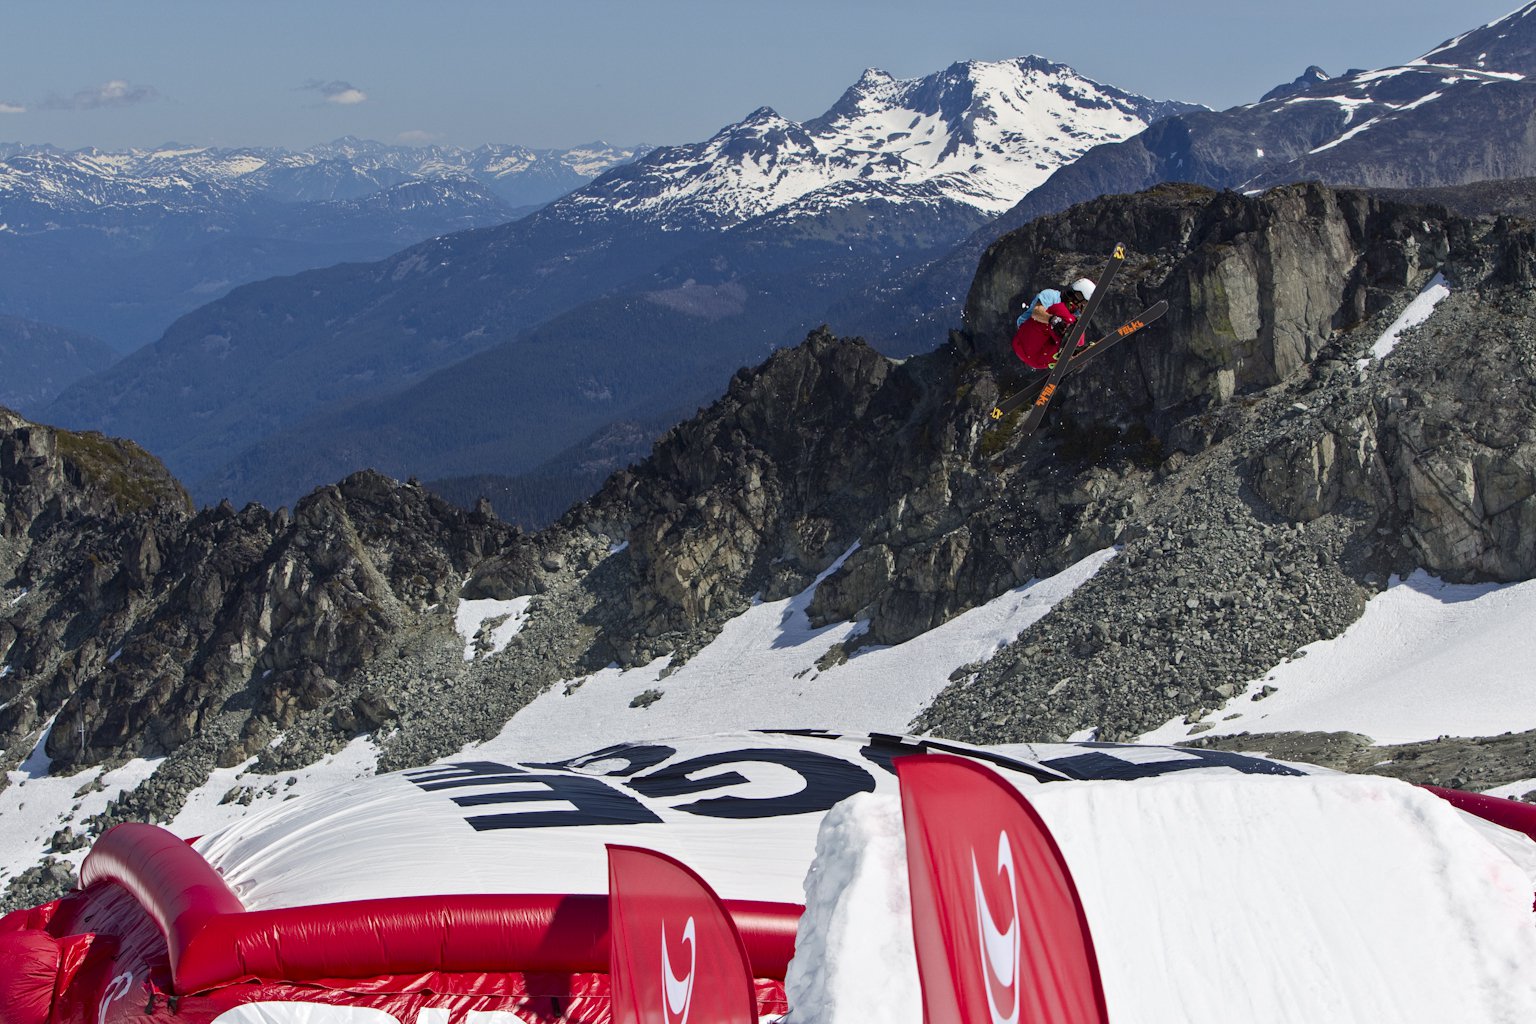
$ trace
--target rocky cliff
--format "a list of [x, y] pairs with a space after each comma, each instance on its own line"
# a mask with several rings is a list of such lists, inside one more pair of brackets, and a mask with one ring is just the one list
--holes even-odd
[[[799, 593], [825, 572], [809, 609], [815, 622], [865, 620], [868, 629], [828, 658], [915, 636], [1005, 591], [1114, 544], [1120, 553], [1068, 599], [985, 662], [965, 667], [913, 727], [968, 740], [1055, 739], [1093, 729], [1101, 739], [1127, 738], [1179, 715], [1198, 721], [1304, 644], [1340, 633], [1393, 574], [1420, 567], [1452, 580], [1524, 580], [1536, 575], [1536, 402], [1528, 383], [1536, 362], [1536, 233], [1529, 225], [1302, 184], [1251, 197], [1179, 185], [1097, 200], [1007, 234], [985, 252], [968, 299], [964, 327], [935, 353], [899, 362], [824, 329], [733, 379], [727, 393], [550, 528], [531, 536], [371, 473], [314, 492], [291, 512], [223, 506], [193, 514], [175, 482], [134, 447], [5, 418], [0, 446], [0, 743], [14, 766], [43, 738], [45, 753], [66, 766], [165, 753], [153, 777], [95, 821], [170, 814], [216, 764], [304, 765], [364, 732], [379, 744], [381, 769], [417, 763], [490, 736], [539, 692], [607, 665], [687, 658], [755, 598]], [[989, 426], [985, 411], [1017, 380], [1007, 341], [1021, 295], [1097, 267], [1118, 240], [1129, 260], [1107, 299], [1105, 322], [1164, 297], [1169, 315], [1068, 385], [1044, 432], [1030, 444]], [[463, 601], [528, 599], [526, 625], [502, 652], [466, 650], [452, 622]], [[1451, 294], [1383, 360], [1370, 352], [1385, 328], [1439, 274]], [[1488, 775], [1530, 778], [1529, 755], [1502, 749]], [[1371, 763], [1356, 743], [1340, 761]]]
[[[483, 513], [467, 513], [410, 486], [364, 472], [309, 496], [292, 511], [222, 505], [193, 513], [185, 493], [157, 461], [129, 442], [41, 427], [0, 409], [0, 563], [5, 613], [0, 622], [0, 745], [13, 768], [38, 744], [58, 769], [141, 756], [169, 756], [161, 784], [171, 781], [168, 807], [215, 764], [233, 764], [258, 753], [305, 711], [327, 715], [340, 737], [386, 724], [394, 696], [371, 683], [375, 668], [437, 634], [454, 635], [446, 616], [462, 579], [487, 550], [503, 550], [520, 536]], [[176, 779], [178, 762], [195, 765]]]
[[[824, 332], [735, 382], [723, 401], [663, 439], [649, 463], [617, 478], [545, 539], [594, 530], [631, 541], [624, 555], [637, 578], [626, 634], [643, 638], [686, 632], [740, 608], [750, 594], [800, 588], [856, 541], [860, 549], [818, 589], [814, 611], [824, 619], [869, 615], [873, 641], [903, 640], [998, 592], [1136, 530], [1135, 512], [1164, 490], [1168, 475], [1242, 430], [1264, 433], [1240, 476], [1242, 500], [1263, 520], [1312, 523], [1349, 505], [1367, 533], [1393, 531], [1392, 563], [1420, 565], [1452, 578], [1528, 579], [1533, 557], [1510, 542], [1532, 507], [1507, 481], [1529, 476], [1530, 395], [1507, 370], [1528, 355], [1529, 229], [1522, 224], [1474, 220], [1315, 186], [1297, 186], [1256, 198], [1169, 185], [1136, 196], [1104, 198], [1000, 238], [984, 257], [968, 302], [966, 327], [935, 355], [898, 362]], [[1006, 432], [987, 432], [983, 414], [1013, 373], [1007, 345], [1020, 300], [1041, 285], [1097, 268], [1116, 240], [1127, 242], [1130, 260], [1106, 306], [1106, 322], [1165, 297], [1172, 307], [1162, 322], [1073, 387], [1045, 444], [1015, 453]], [[1437, 271], [1457, 282], [1439, 333], [1426, 326], [1422, 367], [1411, 354], [1363, 371], [1354, 358]], [[1466, 480], [1466, 487], [1434, 488], [1424, 478]], [[641, 639], [636, 657], [659, 650]], [[1457, 315], [1481, 318], [1476, 333]]]

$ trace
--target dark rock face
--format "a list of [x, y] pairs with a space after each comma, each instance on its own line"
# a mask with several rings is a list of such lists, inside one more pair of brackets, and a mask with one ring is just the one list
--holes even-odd
[[203, 766], [240, 763], [305, 712], [329, 711], [337, 726], [332, 745], [354, 732], [382, 724], [375, 699], [359, 719], [356, 710], [363, 668], [394, 650], [403, 635], [452, 631], [440, 611], [458, 598], [455, 585], [482, 556], [516, 541], [517, 534], [490, 518], [460, 511], [421, 491], [366, 472], [314, 493], [290, 513], [223, 505], [192, 515], [185, 493], [157, 462], [129, 443], [29, 424], [7, 413], [0, 425], [0, 569], [7, 607], [0, 633], [0, 659], [9, 669], [0, 690], [0, 745], [14, 764], [51, 719], [45, 753], [65, 766], [135, 755], [199, 754]]
[[1412, 563], [1448, 579], [1513, 581], [1536, 577], [1536, 547], [1529, 543], [1536, 525], [1536, 401], [1522, 366], [1530, 365], [1529, 329], [1455, 295], [1435, 314], [1435, 361], [1404, 366], [1393, 386], [1367, 400], [1355, 394], [1320, 416], [1309, 416], [1255, 460], [1252, 482], [1257, 492], [1288, 517], [1306, 523], [1350, 506], [1373, 508], [1386, 528], [1400, 536]]
[[[996, 353], [1028, 280], [1058, 280], [1088, 257], [1045, 247], [1047, 238], [1082, 244], [1082, 228], [1125, 234], [1130, 246], [1138, 302], [1152, 294], [1169, 298], [1171, 318], [1088, 385], [1076, 386], [1061, 415], [1152, 437], [1166, 456], [1141, 489], [1118, 533], [1121, 555], [1013, 646], [940, 698], [917, 725], [972, 738], [1071, 733], [1091, 726], [1105, 739], [1131, 737], [1158, 721], [1220, 708], [1239, 684], [1309, 641], [1338, 633], [1389, 573], [1422, 567], [1452, 580], [1532, 578], [1532, 546], [1513, 541], [1535, 510], [1529, 483], [1536, 477], [1536, 402], [1519, 369], [1532, 360], [1530, 228], [1504, 222], [1470, 222], [1357, 194], [1307, 186], [1278, 190], [1256, 199], [1167, 188], [1147, 193], [1131, 222], [1118, 220], [1120, 200], [1104, 200], [1002, 238], [987, 254], [968, 301], [968, 330], [956, 342], [971, 352]], [[1384, 364], [1358, 363], [1395, 314], [1437, 269], [1452, 280], [1453, 295]], [[1157, 239], [1174, 249], [1142, 254]]]
[[1328, 81], [1330, 77], [1322, 68], [1312, 65], [1293, 81], [1276, 87], [1262, 96], [1260, 102], [1289, 98], [1306, 92], [1321, 83]]
[[1185, 416], [1199, 406], [1225, 403], [1238, 393], [1271, 386], [1313, 359], [1336, 331], [1349, 328], [1426, 280], [1429, 272], [1454, 258], [1472, 260], [1480, 277], [1485, 258], [1472, 252], [1485, 228], [1419, 208], [1313, 186], [1278, 189], [1257, 200], [1190, 186], [1164, 185], [1130, 200], [1107, 201], [1039, 220], [995, 242], [983, 256], [965, 306], [965, 329], [958, 342], [966, 352], [994, 359], [1009, 358], [1007, 345], [1020, 304], [1044, 284], [1096, 272], [1116, 241], [1126, 241], [1131, 255], [1104, 310], [1106, 322], [1131, 315], [1161, 297], [1171, 309], [1157, 330], [1184, 340], [1180, 345], [1137, 345], [1140, 394], [1125, 390], [1083, 411], [1104, 417], [1131, 402]]

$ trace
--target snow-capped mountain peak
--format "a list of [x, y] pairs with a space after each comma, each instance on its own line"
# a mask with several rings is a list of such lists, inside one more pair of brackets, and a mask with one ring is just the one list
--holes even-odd
[[1522, 23], [1536, 12], [1536, 3], [1529, 3], [1481, 27], [1448, 40], [1410, 63], [1440, 66], [1451, 66], [1491, 72], [1519, 72], [1529, 67], [1536, 58], [1536, 51], [1531, 34]]
[[621, 217], [660, 220], [668, 226], [723, 228], [796, 204], [823, 199], [835, 205], [858, 201], [858, 190], [845, 187], [851, 181], [874, 187], [932, 186], [951, 201], [993, 214], [1007, 209], [1056, 169], [1096, 145], [1134, 135], [1152, 121], [1194, 107], [1137, 96], [1086, 79], [1068, 66], [1031, 56], [998, 62], [965, 61], [923, 78], [901, 80], [880, 69], [868, 68], [822, 116], [799, 124], [764, 106], [701, 143], [658, 149], [634, 164], [616, 169], [560, 203], [567, 215], [594, 220]]

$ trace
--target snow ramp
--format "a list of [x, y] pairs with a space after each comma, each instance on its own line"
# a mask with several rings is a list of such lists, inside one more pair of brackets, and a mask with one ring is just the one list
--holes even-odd
[[[1096, 950], [1110, 1020], [1117, 1024], [1527, 1022], [1536, 1020], [1536, 845], [1529, 838], [1468, 816], [1433, 794], [1389, 778], [1183, 776], [1028, 788], [1026, 797], [1052, 832], [1075, 879]], [[879, 1005], [890, 1024], [922, 1024], [909, 986], [891, 986], [892, 977], [916, 979], [910, 946], [898, 955], [885, 951], [882, 978], [859, 971], [860, 958], [844, 955], [846, 930], [827, 916], [859, 919], [859, 932], [894, 933], [907, 922], [905, 892], [863, 896], [853, 907], [842, 893], [816, 890], [810, 883], [795, 959], [823, 965], [813, 980], [792, 965], [787, 983], [791, 1004], [815, 991], [840, 993], [820, 1005], [860, 1008], [806, 1019], [817, 1024], [851, 1023], [859, 1013]], [[889, 879], [889, 887], [905, 887], [905, 873], [889, 859], [900, 823], [893, 796], [869, 795], [848, 803], [828, 817], [812, 876]], [[887, 994], [906, 988], [899, 1006]]]

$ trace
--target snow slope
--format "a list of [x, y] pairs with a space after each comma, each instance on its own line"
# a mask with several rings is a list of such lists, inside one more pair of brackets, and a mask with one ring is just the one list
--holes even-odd
[[[89, 768], [68, 776], [48, 774], [49, 759], [42, 752], [46, 732], [31, 758], [17, 771], [8, 772], [8, 784], [0, 793], [0, 887], [38, 862], [49, 849], [51, 839], [61, 828], [77, 831], [89, 818], [106, 810], [111, 802], [149, 778], [161, 760], [137, 758], [113, 769]], [[253, 760], [232, 768], [216, 769], [207, 783], [192, 792], [180, 814], [166, 826], [179, 835], [191, 837], [215, 831], [250, 814], [255, 809], [334, 788], [337, 784], [374, 773], [378, 754], [370, 739], [358, 738], [342, 751], [300, 771], [271, 776], [249, 771]], [[56, 851], [55, 856], [77, 867], [88, 851], [88, 847]]]
[[986, 658], [1044, 615], [1114, 556], [1108, 549], [1083, 560], [1049, 580], [1033, 581], [900, 646], [860, 648], [846, 663], [820, 670], [815, 663], [833, 646], [862, 631], [861, 624], [841, 623], [814, 630], [804, 614], [814, 593], [814, 585], [792, 599], [759, 603], [728, 624], [714, 643], [673, 671], [665, 660], [629, 672], [612, 668], [547, 691], [516, 715], [487, 747], [528, 758], [571, 754], [570, 723], [581, 722], [581, 742], [591, 748], [640, 737], [683, 735], [747, 728], [814, 728], [905, 733], [910, 722], [946, 685], [957, 668]]
[[[748, 728], [835, 727], [856, 731], [902, 731], [947, 683], [950, 673], [963, 664], [983, 658], [1038, 619], [1114, 555], [1106, 550], [1048, 580], [1031, 582], [899, 648], [865, 648], [847, 663], [822, 673], [815, 668], [816, 659], [861, 627], [849, 623], [813, 630], [804, 616], [815, 588], [786, 601], [759, 603], [728, 626], [714, 643], [670, 676], [664, 662], [626, 672], [612, 669], [556, 687], [530, 704], [491, 742], [467, 747], [464, 754], [522, 761], [569, 756], [629, 738], [702, 734]], [[47, 759], [39, 753], [11, 775], [0, 799], [0, 886], [39, 861], [59, 828], [76, 828], [148, 776], [159, 762], [139, 759], [107, 773], [96, 767], [66, 777], [47, 774]], [[369, 739], [360, 737], [341, 753], [303, 771], [266, 775], [252, 770], [252, 762], [220, 770], [193, 793], [170, 827], [182, 836], [202, 835], [298, 796], [373, 774], [378, 752]], [[522, 623], [527, 598], [510, 601], [462, 602], [457, 623], [468, 658], [504, 647]], [[635, 705], [634, 698], [654, 689], [663, 693], [654, 703]], [[86, 851], [80, 848], [63, 856], [76, 865]]]
[[1402, 333], [1426, 322], [1440, 302], [1450, 294], [1450, 287], [1442, 274], [1436, 273], [1433, 278], [1378, 339], [1372, 346], [1370, 358], [1361, 359], [1358, 364], [1362, 369], [1368, 367], [1373, 360], [1379, 361], [1387, 357], [1395, 348], [1401, 339]]
[[[782, 602], [760, 602], [728, 625], [714, 643], [670, 674], [664, 662], [624, 672], [613, 668], [550, 689], [513, 718], [492, 742], [466, 747], [464, 754], [527, 760], [568, 756], [619, 741], [754, 728], [826, 727], [849, 731], [904, 732], [960, 667], [981, 660], [1034, 623], [1114, 555], [1106, 550], [1048, 580], [1032, 582], [901, 646], [863, 648], [845, 663], [818, 670], [816, 660], [861, 627], [844, 623], [814, 630], [804, 618], [813, 590]], [[1358, 731], [1386, 744], [1445, 735], [1487, 735], [1536, 728], [1536, 581], [1512, 585], [1453, 585], [1417, 573], [1372, 599], [1360, 621], [1335, 640], [1315, 643], [1270, 671], [1208, 718], [1199, 736], [1301, 729]], [[0, 797], [0, 885], [39, 861], [57, 830], [76, 827], [151, 773], [156, 762], [139, 759], [113, 770], [89, 769], [68, 777], [50, 776], [40, 755], [11, 775]], [[373, 773], [377, 750], [361, 738], [341, 753], [303, 771], [262, 776], [247, 765], [221, 770], [194, 793], [171, 826], [180, 834], [200, 835], [291, 797]], [[463, 625], [467, 642], [487, 623], [487, 641], [516, 626], [518, 609], [475, 609]], [[1180, 718], [1139, 738], [1145, 743], [1173, 743], [1197, 733]], [[1536, 788], [1536, 780], [1500, 788], [1500, 795], [1520, 795]], [[1266, 685], [1276, 689], [1267, 699], [1252, 700]], [[83, 850], [64, 855], [78, 862]]]
[[[1177, 719], [1140, 737], [1140, 743], [1175, 743], [1198, 732], [1202, 737], [1246, 732], [1349, 731], [1362, 733], [1383, 744], [1429, 740], [1443, 735], [1480, 736], [1536, 729], [1536, 599], [1536, 583], [1451, 585], [1419, 571], [1406, 579], [1394, 579], [1387, 590], [1368, 603], [1362, 617], [1339, 637], [1308, 645], [1260, 679], [1253, 680], [1224, 707], [1193, 727]], [[1265, 686], [1276, 688], [1270, 696], [1257, 698]]]

